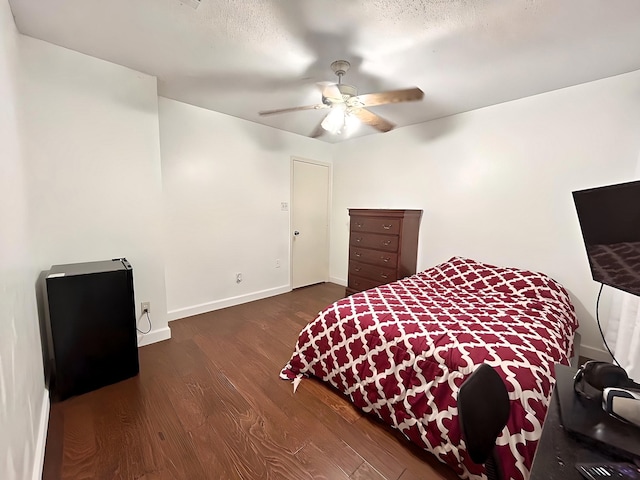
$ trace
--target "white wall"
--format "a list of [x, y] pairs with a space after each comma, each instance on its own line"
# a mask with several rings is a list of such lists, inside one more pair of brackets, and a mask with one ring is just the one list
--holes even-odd
[[571, 292], [581, 323], [583, 354], [597, 357], [603, 353], [594, 315], [598, 284], [592, 281], [571, 194], [574, 190], [635, 179], [634, 170], [640, 146], [640, 71], [630, 73], [409, 127], [381, 135], [369, 136], [338, 144], [334, 160], [334, 180], [331, 277], [345, 283], [347, 272], [348, 208], [418, 208], [424, 210], [421, 228], [418, 267], [425, 268], [457, 254], [500, 265], [508, 265], [546, 272], [559, 281]]
[[[145, 74], [28, 37], [21, 37], [20, 56], [22, 67], [21, 95], [29, 185], [30, 227], [33, 240], [35, 266], [40, 270], [48, 270], [52, 265], [126, 257], [133, 267], [137, 311], [142, 301], [151, 301], [153, 331], [138, 342], [143, 344], [170, 337], [166, 314], [166, 296], [164, 280], [161, 177], [156, 78]], [[143, 319], [140, 325], [143, 330], [147, 326]]]
[[[289, 245], [290, 241], [289, 212], [281, 211], [281, 202], [290, 202], [290, 181], [291, 155], [329, 162], [331, 157], [332, 145], [164, 98], [160, 98], [159, 103], [166, 238], [166, 281], [169, 318], [174, 319], [288, 291], [290, 287]], [[235, 275], [240, 271], [244, 277], [242, 283], [236, 284]], [[281, 259], [281, 268], [275, 268], [275, 259]]]
[[17, 94], [18, 72], [17, 54], [19, 38], [8, 3], [4, 0], [0, 0], [0, 478], [7, 479], [40, 478], [49, 405], [45, 389], [34, 286], [35, 270], [32, 263], [27, 221], [27, 196], [20, 145], [17, 113], [19, 100]]

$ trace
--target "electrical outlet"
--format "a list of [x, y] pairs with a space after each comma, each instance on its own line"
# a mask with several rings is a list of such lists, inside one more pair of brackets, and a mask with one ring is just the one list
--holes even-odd
[[289, 207], [288, 202], [281, 202], [281, 211], [288, 211], [289, 209]]
[[141, 305], [141, 314], [147, 313], [150, 314], [150, 302], [142, 302]]
[[236, 273], [236, 283], [238, 283], [238, 284], [242, 282], [243, 278], [242, 277], [242, 273]]
[[276, 259], [275, 263], [275, 267], [278, 268], [282, 267], [281, 266], [281, 261], [280, 259]]

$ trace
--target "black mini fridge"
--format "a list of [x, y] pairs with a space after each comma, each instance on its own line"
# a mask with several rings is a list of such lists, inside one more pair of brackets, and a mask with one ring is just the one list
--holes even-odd
[[47, 324], [49, 386], [51, 401], [60, 401], [137, 375], [139, 371], [132, 267], [125, 258], [105, 261], [52, 266], [45, 279], [45, 320]]

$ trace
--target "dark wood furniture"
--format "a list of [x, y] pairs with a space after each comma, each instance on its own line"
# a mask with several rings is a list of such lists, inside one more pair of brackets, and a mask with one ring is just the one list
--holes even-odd
[[357, 209], [349, 209], [350, 221], [349, 260], [347, 295], [355, 293], [397, 280], [416, 273], [419, 228], [422, 210]]

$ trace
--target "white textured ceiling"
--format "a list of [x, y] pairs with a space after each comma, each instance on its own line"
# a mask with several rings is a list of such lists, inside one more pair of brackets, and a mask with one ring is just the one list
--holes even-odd
[[[344, 79], [363, 93], [418, 86], [425, 92], [424, 101], [375, 107], [370, 109], [400, 127], [639, 69], [640, 65], [640, 0], [216, 0], [202, 0], [197, 10], [188, 5], [195, 0], [9, 0], [20, 33], [157, 76], [160, 95], [302, 135], [310, 135], [326, 112], [310, 110], [260, 118], [257, 111], [318, 103], [321, 97], [315, 82], [336, 80], [328, 65], [335, 59], [347, 59], [353, 66]], [[351, 136], [377, 133], [371, 127], [363, 126]], [[325, 135], [319, 139], [334, 142], [344, 138]]]

